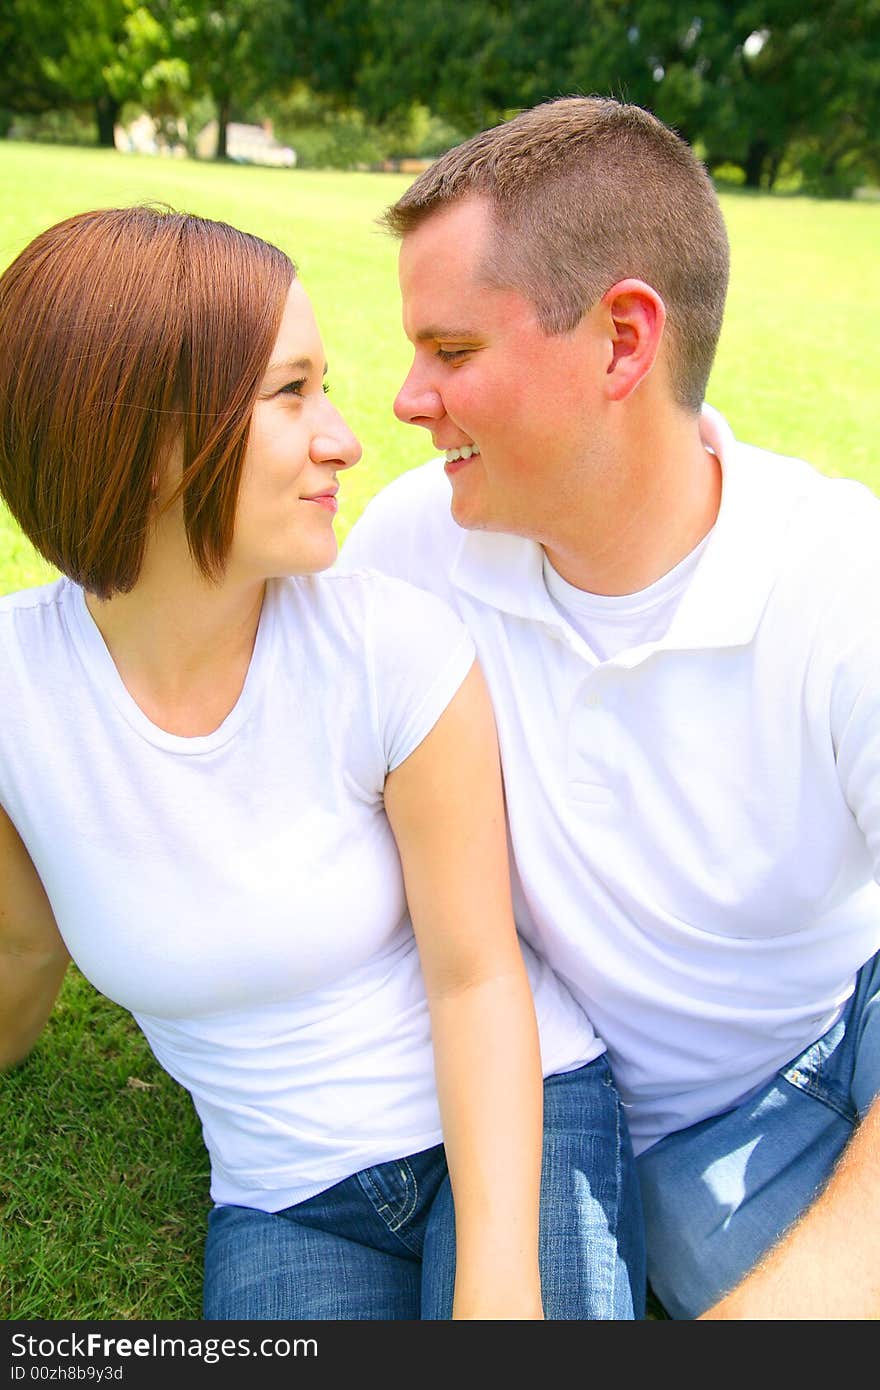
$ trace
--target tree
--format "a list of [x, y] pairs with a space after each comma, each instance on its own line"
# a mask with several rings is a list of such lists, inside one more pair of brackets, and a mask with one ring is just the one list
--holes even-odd
[[797, 165], [814, 185], [846, 192], [877, 164], [880, 123], [880, 0], [743, 0], [739, 3], [702, 0], [692, 8], [669, 0], [630, 5], [634, 46], [657, 80], [653, 98], [644, 102], [705, 150], [710, 167], [732, 162], [743, 167], [747, 186], [771, 188], [786, 165]]
[[186, 66], [188, 91], [193, 95], [206, 94], [212, 98], [218, 121], [217, 159], [225, 159], [227, 154], [227, 126], [235, 110], [244, 111], [250, 102], [265, 97], [289, 80], [296, 67], [293, 55], [296, 37], [302, 29], [300, 8], [294, 0], [149, 0], [149, 7], [167, 44], [166, 57]]
[[44, 110], [69, 107], [92, 107], [99, 145], [113, 146], [114, 128], [122, 103], [139, 95], [140, 75], [127, 47], [127, 22], [130, 12], [130, 0], [9, 0], [5, 8], [12, 39], [13, 63], [17, 55], [22, 69], [4, 65], [2, 82], [6, 101], [12, 110]]
[[218, 157], [225, 157], [227, 121], [301, 84], [322, 100], [404, 137], [413, 107], [427, 108], [464, 132], [480, 129], [541, 100], [572, 92], [605, 93], [646, 106], [700, 148], [712, 169], [729, 162], [740, 165], [750, 187], [772, 187], [783, 170], [798, 167], [809, 189], [847, 192], [868, 176], [880, 177], [880, 0], [455, 0], [214, 0], [0, 0], [0, 105], [22, 111], [91, 104], [102, 143], [109, 143], [121, 102], [139, 98], [156, 115], [174, 114], [193, 98], [210, 97], [218, 117]]
[[51, 109], [57, 103], [57, 89], [43, 70], [41, 53], [33, 29], [24, 22], [21, 4], [16, 0], [0, 0], [0, 108], [10, 111], [38, 113]]
[[226, 128], [233, 105], [242, 108], [257, 95], [265, 95], [286, 79], [291, 68], [291, 42], [297, 10], [295, 0], [2, 0], [0, 23], [4, 60], [0, 68], [0, 104], [16, 112], [91, 106], [95, 116], [99, 144], [112, 146], [120, 108], [125, 101], [142, 101], [154, 114], [171, 115], [193, 94], [208, 93], [215, 103], [220, 131], [219, 157], [225, 157]]

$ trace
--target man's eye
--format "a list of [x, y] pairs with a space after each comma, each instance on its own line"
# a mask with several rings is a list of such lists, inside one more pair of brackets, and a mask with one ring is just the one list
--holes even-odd
[[466, 348], [450, 349], [438, 348], [436, 354], [439, 360], [443, 362], [453, 362], [462, 359], [467, 356], [470, 350]]

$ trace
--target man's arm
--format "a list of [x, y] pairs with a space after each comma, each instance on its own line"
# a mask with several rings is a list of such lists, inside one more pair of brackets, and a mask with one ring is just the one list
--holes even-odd
[[865, 1114], [823, 1192], [802, 1217], [735, 1290], [703, 1314], [702, 1319], [785, 1320], [880, 1320], [880, 1097]]

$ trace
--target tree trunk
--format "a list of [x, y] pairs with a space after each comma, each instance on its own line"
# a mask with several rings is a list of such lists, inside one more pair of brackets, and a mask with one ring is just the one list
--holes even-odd
[[761, 180], [766, 158], [769, 152], [769, 148], [766, 141], [758, 139], [752, 142], [747, 151], [744, 163], [745, 181], [747, 187], [758, 189], [761, 185]]
[[227, 160], [227, 130], [229, 119], [230, 101], [228, 97], [216, 98], [218, 131], [217, 135], [217, 146], [215, 159], [220, 160]]
[[102, 93], [95, 102], [95, 114], [98, 138], [98, 145], [103, 148], [114, 148], [114, 128], [120, 112], [121, 104], [108, 93]]
[[772, 191], [775, 186], [782, 158], [781, 154], [775, 154], [768, 160], [766, 188]]

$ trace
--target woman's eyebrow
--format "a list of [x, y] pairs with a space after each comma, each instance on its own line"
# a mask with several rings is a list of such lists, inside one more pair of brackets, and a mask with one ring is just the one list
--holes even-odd
[[[304, 358], [292, 359], [270, 363], [266, 370], [267, 374], [270, 372], [282, 370], [292, 370], [307, 373], [311, 372], [314, 368], [314, 363], [312, 359], [305, 357]], [[326, 377], [328, 370], [328, 364], [325, 362], [323, 369], [322, 375]]]

